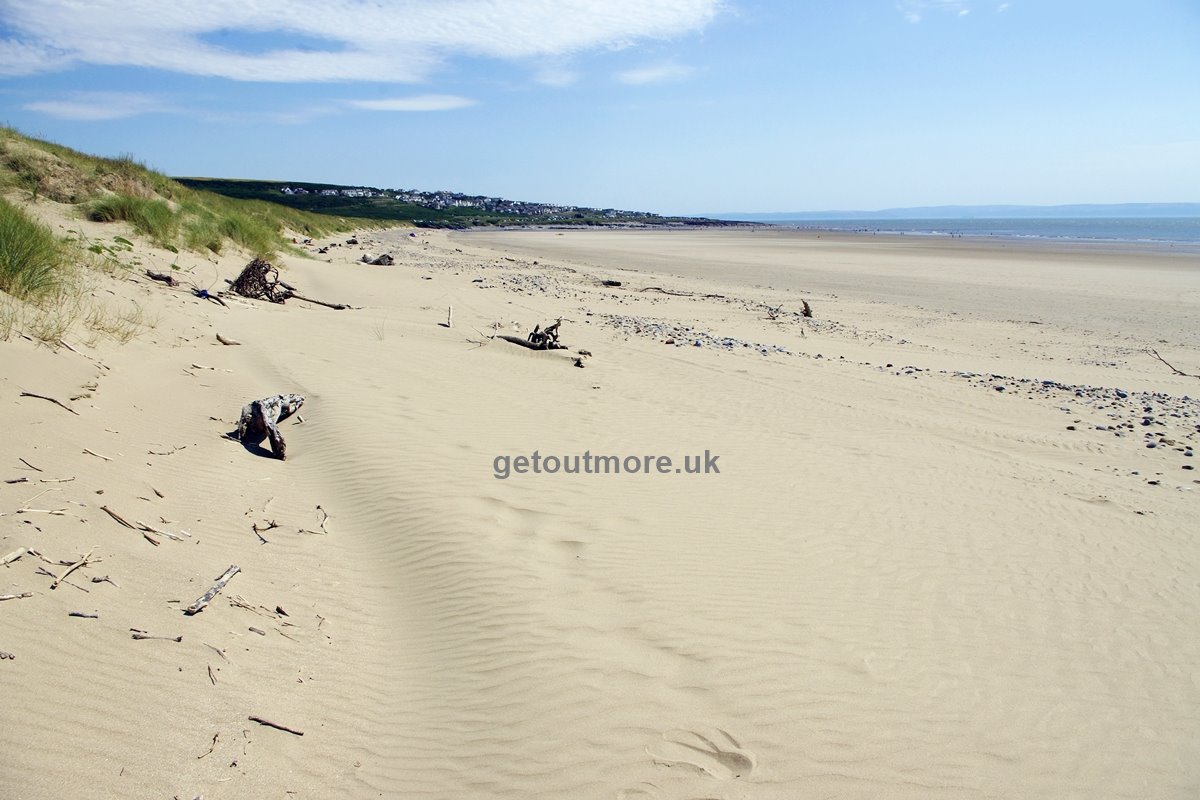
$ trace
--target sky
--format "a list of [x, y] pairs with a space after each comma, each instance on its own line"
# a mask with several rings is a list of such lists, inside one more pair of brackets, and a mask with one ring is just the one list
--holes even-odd
[[0, 123], [96, 155], [129, 155], [169, 175], [293, 180], [420, 190], [448, 190], [513, 199], [676, 214], [873, 209], [942, 204], [1200, 202], [1200, 0], [427, 0], [0, 0]]

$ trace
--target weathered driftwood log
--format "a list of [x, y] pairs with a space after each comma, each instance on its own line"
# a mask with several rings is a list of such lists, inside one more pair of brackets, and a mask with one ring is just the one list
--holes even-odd
[[284, 459], [286, 454], [286, 444], [277, 424], [296, 412], [304, 404], [305, 397], [294, 394], [283, 394], [254, 401], [242, 407], [236, 437], [244, 443], [259, 444], [265, 438], [269, 439], [272, 452], [279, 459]]
[[534, 350], [547, 350], [568, 349], [566, 345], [559, 343], [559, 328], [563, 319], [559, 318], [556, 322], [543, 329], [538, 324], [526, 339], [508, 335], [497, 335], [503, 340]]
[[213, 586], [203, 595], [192, 604], [184, 610], [184, 614], [190, 616], [202, 611], [223, 588], [229, 581], [233, 577], [241, 570], [237, 565], [231, 565], [221, 576], [217, 578]]

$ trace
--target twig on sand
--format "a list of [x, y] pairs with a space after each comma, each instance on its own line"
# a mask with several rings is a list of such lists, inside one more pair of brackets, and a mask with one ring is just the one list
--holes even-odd
[[261, 725], [273, 728], [299, 736], [303, 736], [304, 732], [260, 717], [251, 715], [248, 719]]
[[102, 459], [106, 461], [112, 461], [113, 459], [103, 455], [95, 452], [87, 448], [84, 448], [83, 451], [85, 453]]
[[55, 580], [50, 587], [51, 590], [55, 590], [59, 584], [65, 580], [72, 572], [79, 568], [88, 564], [92, 551], [96, 548], [93, 548], [78, 561], [70, 565], [64, 573]]
[[0, 595], [0, 601], [4, 601], [16, 599], [21, 599], [31, 597], [33, 596], [32, 592], [21, 592], [23, 593], [16, 594]]
[[53, 403], [73, 414], [79, 415], [77, 411], [64, 404], [60, 401], [52, 397], [34, 393], [22, 391], [20, 396], [42, 399]]
[[184, 610], [184, 614], [190, 616], [202, 611], [223, 588], [233, 576], [240, 572], [240, 568], [236, 565], [231, 565], [216, 581], [212, 587], [202, 596], [190, 606]]
[[102, 576], [94, 576], [91, 578], [91, 582], [96, 583], [101, 583], [106, 582], [111, 584], [117, 588], [121, 587], [107, 575]]
[[1153, 348], [1149, 348], [1148, 353], [1168, 367], [1175, 374], [1180, 376], [1196, 378], [1200, 378], [1200, 375], [1187, 373], [1180, 370], [1168, 362]]
[[99, 618], [98, 614], [89, 613], [73, 611], [69, 612], [68, 616], [72, 617], [92, 619], [97, 619]]
[[18, 460], [24, 464], [31, 469], [38, 472], [43, 472], [43, 470], [33, 465], [25, 459], [19, 457]]
[[238, 341], [228, 338], [217, 332], [216, 338], [222, 345], [231, 346], [240, 346], [242, 343]]
[[[219, 732], [214, 734], [212, 741], [208, 750], [202, 754], [196, 757], [198, 759], [202, 759], [212, 753], [218, 740], [219, 736]], [[210, 669], [210, 676], [211, 674], [211, 667]]]
[[104, 511], [117, 522], [125, 527], [138, 532], [149, 542], [155, 546], [159, 546], [160, 542], [149, 535], [147, 531], [140, 528], [130, 523], [118, 514], [106, 506], [102, 505], [100, 509]]
[[182, 635], [174, 637], [151, 635], [139, 630], [130, 628], [133, 640], [160, 640], [178, 642], [182, 642]]
[[23, 547], [9, 553], [2, 558], [0, 558], [0, 566], [7, 565], [19, 559], [27, 552], [27, 548]]
[[215, 686], [217, 682], [211, 665], [207, 665], [207, 673], [211, 683]]
[[13, 484], [26, 483], [31, 482], [29, 478], [25, 476], [14, 479], [5, 479], [5, 484]]

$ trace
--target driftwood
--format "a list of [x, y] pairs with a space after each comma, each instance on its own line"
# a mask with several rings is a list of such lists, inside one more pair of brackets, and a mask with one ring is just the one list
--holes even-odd
[[269, 439], [272, 452], [278, 458], [282, 460], [286, 457], [286, 443], [277, 425], [298, 410], [304, 402], [305, 397], [294, 394], [283, 394], [254, 401], [242, 407], [236, 437], [244, 443], [257, 445], [265, 438]]
[[160, 273], [147, 269], [145, 273], [147, 277], [153, 280], [165, 283], [167, 285], [172, 287], [177, 286], [179, 282], [172, 275], [164, 273]]
[[67, 406], [57, 399], [51, 397], [29, 392], [22, 391], [19, 396], [30, 397], [46, 400], [55, 404], [75, 415], [79, 415], [77, 411]]
[[23, 593], [16, 594], [0, 595], [0, 601], [5, 601], [9, 600], [18, 599], [28, 598], [33, 596], [32, 592], [21, 592]]
[[90, 551], [78, 561], [70, 565], [66, 571], [62, 575], [57, 577], [50, 587], [51, 590], [55, 590], [59, 584], [63, 582], [72, 572], [79, 568], [88, 564], [92, 551]]
[[1150, 348], [1147, 352], [1170, 369], [1172, 370], [1173, 374], [1186, 377], [1200, 378], [1200, 375], [1187, 373], [1180, 370], [1170, 363], [1165, 360], [1154, 348]]
[[255, 258], [245, 266], [237, 278], [231, 283], [232, 291], [246, 298], [264, 300], [275, 303], [282, 303], [292, 295], [292, 291], [280, 283], [278, 269], [263, 259]]
[[237, 565], [231, 565], [221, 576], [217, 578], [213, 586], [190, 606], [184, 610], [184, 614], [189, 616], [194, 615], [203, 610], [224, 587], [229, 581], [233, 577], [241, 570]]
[[538, 324], [526, 339], [508, 335], [498, 335], [497, 338], [534, 350], [548, 350], [569, 349], [566, 345], [559, 343], [559, 328], [562, 322], [561, 317], [552, 324], [543, 329]]
[[132, 638], [135, 640], [160, 640], [177, 642], [182, 642], [182, 635], [173, 637], [169, 636], [165, 636], [151, 635], [135, 629], [130, 629]]
[[241, 345], [241, 342], [225, 337], [221, 334], [217, 332], [216, 338], [222, 345], [231, 346], [236, 346]]
[[149, 535], [149, 532], [130, 523], [117, 513], [103, 504], [100, 508], [104, 511], [119, 524], [125, 527], [138, 532], [150, 543], [155, 546], [159, 546], [160, 542]]
[[232, 291], [246, 298], [263, 300], [280, 304], [293, 297], [297, 299], [337, 310], [349, 309], [350, 305], [321, 301], [299, 294], [296, 289], [279, 278], [278, 269], [265, 260], [256, 258], [244, 267], [236, 280], [229, 281]]
[[273, 728], [299, 736], [304, 736], [304, 732], [257, 716], [252, 715], [247, 718], [261, 725]]
[[22, 547], [0, 558], [0, 566], [7, 565], [19, 559], [27, 552], [27, 548]]

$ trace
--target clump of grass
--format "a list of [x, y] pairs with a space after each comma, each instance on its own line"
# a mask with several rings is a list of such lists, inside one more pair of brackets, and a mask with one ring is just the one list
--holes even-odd
[[35, 300], [51, 293], [61, 284], [61, 272], [66, 260], [65, 250], [49, 229], [29, 216], [26, 212], [0, 197], [0, 290], [20, 299]]
[[118, 193], [99, 198], [90, 203], [87, 212], [89, 220], [102, 222], [127, 221], [139, 232], [147, 235], [158, 244], [167, 244], [173, 239], [178, 226], [178, 219], [176, 214], [164, 200], [138, 197]]

